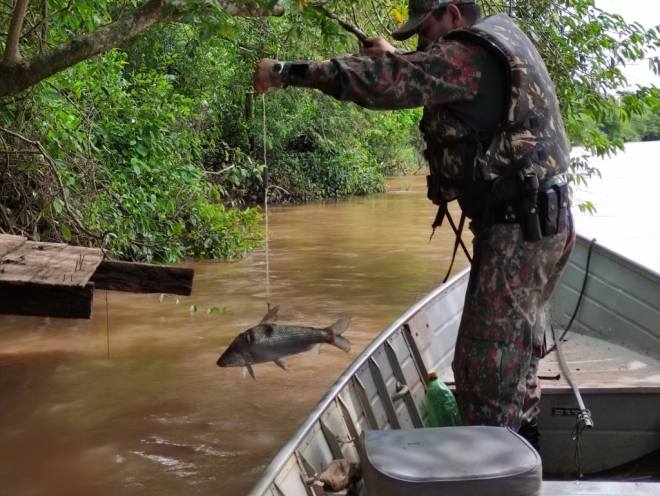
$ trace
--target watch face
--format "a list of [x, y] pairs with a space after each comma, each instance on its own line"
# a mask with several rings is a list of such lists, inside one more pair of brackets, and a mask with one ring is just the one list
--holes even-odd
[[279, 74], [281, 71], [282, 73], [283, 66], [284, 65], [280, 63], [276, 63], [271, 69], [274, 74]]

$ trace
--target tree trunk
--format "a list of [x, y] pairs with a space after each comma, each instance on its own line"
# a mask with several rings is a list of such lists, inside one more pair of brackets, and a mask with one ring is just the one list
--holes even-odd
[[[148, 28], [160, 22], [177, 19], [177, 11], [169, 6], [170, 0], [149, 0], [146, 4], [134, 11], [121, 17], [117, 21], [101, 27], [90, 33], [68, 41], [47, 51], [40, 53], [29, 60], [20, 58], [19, 52], [6, 54], [0, 68], [0, 98], [15, 94], [32, 86], [47, 78], [80, 62], [105, 52], [126, 42]], [[268, 12], [263, 9], [235, 5], [227, 0], [211, 0], [232, 15], [241, 16], [281, 15], [284, 10], [278, 6], [274, 11]], [[8, 51], [12, 48], [8, 46]]]

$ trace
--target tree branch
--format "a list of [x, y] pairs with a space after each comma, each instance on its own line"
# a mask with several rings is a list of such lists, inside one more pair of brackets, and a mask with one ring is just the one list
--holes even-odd
[[57, 165], [53, 159], [44, 148], [39, 141], [33, 141], [20, 134], [4, 128], [0, 127], [0, 132], [10, 135], [24, 142], [37, 148], [47, 163], [52, 169], [58, 185], [61, 198], [64, 208], [78, 229], [85, 234], [93, 238], [98, 238], [98, 235], [86, 229], [71, 208], [68, 202], [65, 192], [65, 188]]
[[279, 16], [283, 15], [285, 10], [283, 6], [277, 4], [272, 11], [268, 11], [267, 9], [260, 7], [251, 2], [240, 2], [238, 5], [231, 0], [210, 0], [208, 1], [215, 4], [227, 12], [230, 16], [243, 17], [258, 17]]
[[356, 36], [360, 42], [365, 42], [369, 37], [361, 30], [355, 26], [344, 20], [337, 15], [330, 11], [323, 5], [318, 5], [310, 4], [310, 6], [315, 8], [319, 10], [326, 16], [336, 21], [343, 29]]
[[[170, 0], [150, 0], [133, 12], [123, 15], [113, 23], [100, 27], [92, 32], [68, 41], [49, 50], [39, 53], [29, 60], [21, 59], [17, 51], [20, 32], [16, 34], [15, 44], [17, 58], [11, 56], [9, 38], [4, 60], [0, 67], [0, 98], [18, 93], [63, 70], [83, 61], [121, 45], [153, 25], [166, 21], [175, 20], [179, 17], [178, 11], [170, 5]], [[209, 0], [226, 9], [232, 16], [282, 15], [284, 9], [278, 5], [271, 13], [262, 8], [234, 4], [227, 0]], [[17, 18], [16, 12], [12, 21], [12, 29]], [[16, 0], [25, 4], [28, 0]], [[6, 62], [14, 60], [12, 64]]]
[[[43, 17], [41, 21], [39, 22], [24, 34], [21, 38], [26, 38], [28, 37], [41, 26], [46, 23], [55, 16], [61, 12], [69, 10], [73, 4], [73, 0], [69, 0], [67, 6], [56, 10], [49, 15]], [[47, 3], [46, 6], [47, 8]]]
[[[13, 154], [41, 154], [41, 152], [37, 150], [22, 149], [14, 150], [6, 149], [8, 150], [0, 150], [0, 154], [8, 154], [6, 155]], [[0, 178], [2, 177], [0, 174]]]
[[6, 47], [1, 66], [11, 66], [21, 61], [22, 59], [19, 49], [20, 34], [25, 16], [28, 0], [16, 0], [6, 42]]

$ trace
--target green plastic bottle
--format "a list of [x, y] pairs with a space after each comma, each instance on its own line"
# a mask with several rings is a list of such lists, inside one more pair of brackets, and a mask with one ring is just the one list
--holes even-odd
[[426, 393], [426, 407], [428, 415], [428, 421], [429, 427], [459, 426], [463, 424], [454, 395], [448, 387], [442, 382], [438, 380], [438, 375], [435, 371], [428, 374], [428, 385]]

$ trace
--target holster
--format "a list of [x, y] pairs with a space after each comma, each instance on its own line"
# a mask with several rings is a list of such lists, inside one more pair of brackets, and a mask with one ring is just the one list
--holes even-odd
[[567, 223], [567, 215], [569, 206], [568, 185], [566, 182], [560, 182], [555, 178], [551, 178], [543, 182], [539, 190], [538, 200], [541, 228], [544, 237], [556, 234], [563, 231], [566, 227]]
[[524, 187], [524, 193], [512, 200], [502, 202], [492, 207], [487, 220], [487, 225], [500, 223], [507, 224], [520, 224], [522, 229], [525, 241], [538, 241], [544, 237], [553, 235], [566, 229], [569, 204], [567, 183], [559, 181], [555, 177], [544, 180], [539, 184], [537, 176], [533, 173], [525, 176]]
[[521, 206], [522, 214], [521, 225], [523, 233], [524, 239], [532, 242], [541, 240], [543, 236], [538, 205], [539, 193], [539, 184], [537, 175], [534, 173], [525, 174], [525, 192], [523, 197]]

